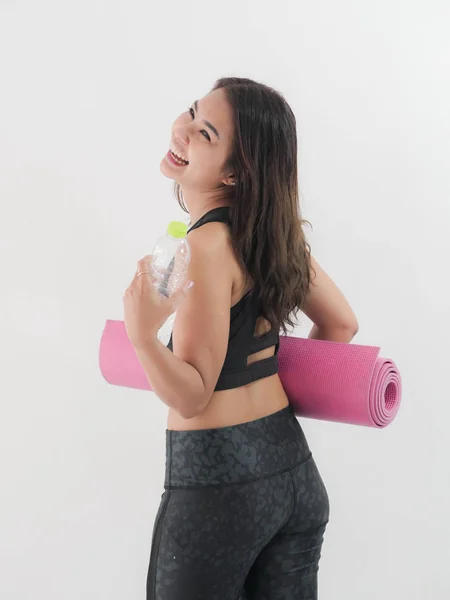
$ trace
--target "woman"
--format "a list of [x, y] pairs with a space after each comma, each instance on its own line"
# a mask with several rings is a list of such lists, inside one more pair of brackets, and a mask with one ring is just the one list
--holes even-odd
[[[155, 523], [147, 585], [147, 600], [234, 600], [317, 599], [317, 568], [329, 513], [328, 496], [300, 426], [292, 410], [277, 373], [278, 332], [294, 324], [293, 317], [300, 308], [314, 323], [310, 338], [349, 342], [357, 331], [356, 317], [337, 287], [313, 259], [303, 233], [298, 204], [296, 125], [294, 115], [283, 97], [269, 87], [247, 79], [219, 79], [210, 94], [195, 103], [173, 123], [170, 150], [160, 165], [163, 174], [175, 181], [180, 203], [189, 213], [192, 224], [187, 237], [193, 251], [187, 279], [193, 283], [167, 301], [153, 292], [148, 256], [138, 263], [138, 270], [124, 297], [126, 329], [154, 392], [168, 407], [165, 490]], [[176, 307], [177, 314], [168, 348], [158, 341], [155, 333]]]

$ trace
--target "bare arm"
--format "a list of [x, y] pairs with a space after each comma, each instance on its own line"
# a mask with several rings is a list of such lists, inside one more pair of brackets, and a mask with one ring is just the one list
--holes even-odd
[[313, 321], [314, 325], [308, 337], [312, 339], [319, 339], [347, 343], [351, 341], [358, 331], [358, 322], [354, 313], [341, 291], [313, 257], [311, 257], [311, 265], [316, 274], [312, 273], [312, 281], [309, 294], [302, 311]]
[[187, 278], [194, 282], [194, 286], [178, 308], [173, 331], [173, 353], [155, 338], [144, 347], [136, 351], [153, 391], [164, 403], [186, 419], [192, 418], [204, 410], [212, 395], [225, 359], [228, 342], [230, 322], [230, 308], [232, 288], [232, 278], [225, 225], [213, 223], [193, 231], [189, 236], [192, 256], [188, 271]]

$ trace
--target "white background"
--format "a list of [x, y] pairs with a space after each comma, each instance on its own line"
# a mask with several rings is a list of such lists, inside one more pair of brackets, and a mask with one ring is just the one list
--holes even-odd
[[[184, 217], [172, 195], [170, 183], [159, 174], [159, 162], [167, 150], [172, 120], [223, 75], [249, 76], [282, 90], [298, 117], [299, 172], [303, 211], [315, 229], [307, 232], [316, 257], [344, 291], [358, 317], [361, 330], [353, 342], [381, 346], [381, 355], [395, 359], [404, 379], [403, 408], [392, 425], [383, 431], [314, 421], [302, 422], [329, 492], [332, 510], [320, 570], [321, 600], [444, 600], [450, 596], [448, 569], [450, 525], [449, 508], [449, 297], [448, 270], [450, 210], [450, 9], [447, 1], [355, 0], [276, 1], [172, 2], [153, 4], [147, 0], [0, 1], [0, 266], [1, 270], [0, 421], [0, 597], [5, 600], [143, 600], [152, 526], [163, 488], [166, 408], [153, 394], [108, 386], [98, 370], [98, 347], [105, 319], [123, 319], [122, 296], [135, 270], [137, 260], [147, 253], [169, 219]], [[304, 316], [295, 335], [307, 335], [311, 324]]]

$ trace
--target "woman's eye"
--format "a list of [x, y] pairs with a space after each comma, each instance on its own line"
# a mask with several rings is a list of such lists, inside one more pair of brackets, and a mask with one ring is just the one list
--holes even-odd
[[[212, 141], [211, 140], [210, 136], [206, 130], [200, 130], [200, 132], [208, 141]], [[191, 106], [188, 110], [193, 120], [195, 119], [195, 113], [193, 108]]]

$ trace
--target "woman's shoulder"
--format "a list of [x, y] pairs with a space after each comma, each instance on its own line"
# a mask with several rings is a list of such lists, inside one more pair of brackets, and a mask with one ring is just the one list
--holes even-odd
[[203, 224], [189, 232], [187, 236], [189, 243], [194, 244], [199, 244], [206, 251], [212, 247], [219, 248], [221, 245], [228, 246], [231, 241], [231, 238], [229, 226], [225, 223], [218, 221], [212, 221]]
[[236, 254], [233, 245], [229, 226], [222, 222], [215, 221], [207, 223], [196, 229], [189, 232], [188, 239], [193, 255], [197, 255], [200, 260], [209, 260], [213, 262], [217, 270], [217, 277], [221, 277], [221, 273], [231, 273], [233, 284], [233, 290], [241, 288], [244, 282], [244, 273]]

